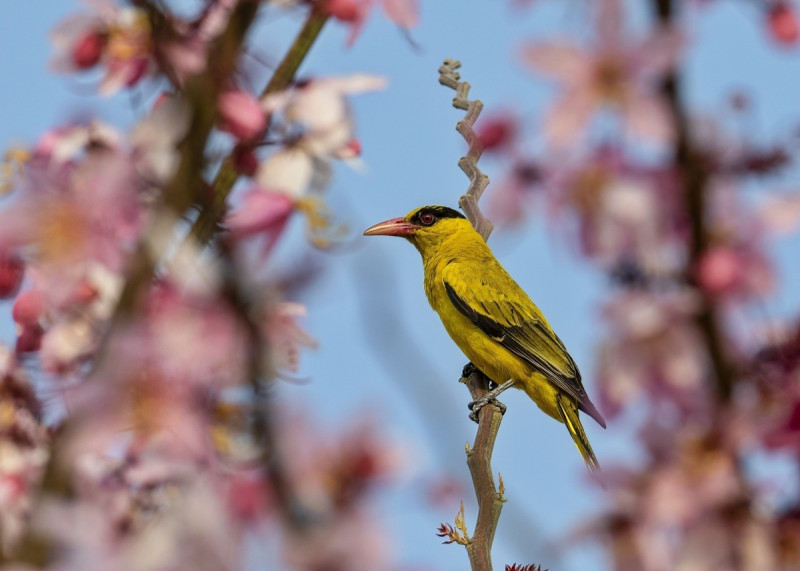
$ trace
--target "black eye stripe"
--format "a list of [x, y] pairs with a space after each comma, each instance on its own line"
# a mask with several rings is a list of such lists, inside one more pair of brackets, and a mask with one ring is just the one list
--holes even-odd
[[[459, 212], [450, 208], [442, 206], [425, 206], [427, 207], [420, 208], [413, 217], [413, 221], [418, 224], [425, 225], [432, 225], [436, 220], [446, 218], [466, 218]], [[429, 220], [428, 216], [432, 216], [433, 218]]]

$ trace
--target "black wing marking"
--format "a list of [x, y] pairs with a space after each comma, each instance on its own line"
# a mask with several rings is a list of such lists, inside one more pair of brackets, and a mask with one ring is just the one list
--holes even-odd
[[[579, 409], [588, 414], [605, 428], [606, 424], [602, 416], [590, 400], [582, 385], [580, 373], [574, 361], [557, 335], [537, 321], [525, 321], [518, 325], [504, 325], [477, 311], [461, 298], [448, 282], [444, 281], [445, 288], [449, 298], [456, 308], [474, 324], [498, 343], [527, 362], [540, 372], [556, 387], [574, 399], [578, 404]], [[527, 348], [543, 344], [548, 345], [552, 351], [556, 351], [566, 356], [570, 375], [565, 374], [553, 365], [531, 351]]]

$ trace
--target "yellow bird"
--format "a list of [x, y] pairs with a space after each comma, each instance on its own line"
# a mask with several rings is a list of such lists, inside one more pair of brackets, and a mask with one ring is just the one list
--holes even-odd
[[578, 411], [584, 411], [605, 428], [605, 421], [584, 390], [576, 364], [537, 306], [499, 263], [483, 239], [461, 213], [445, 206], [425, 206], [414, 210], [404, 217], [387, 220], [365, 230], [364, 235], [384, 235], [404, 237], [416, 247], [423, 259], [426, 295], [432, 307], [439, 315], [449, 335], [475, 366], [503, 389], [505, 385], [520, 388], [548, 415], [564, 423], [590, 471], [598, 471], [599, 465], [582, 426]]

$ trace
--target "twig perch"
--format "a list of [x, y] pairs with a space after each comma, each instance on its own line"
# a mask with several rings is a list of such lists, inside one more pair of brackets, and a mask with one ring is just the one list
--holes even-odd
[[[467, 447], [467, 462], [478, 502], [478, 514], [472, 539], [466, 547], [473, 571], [488, 571], [492, 569], [491, 556], [491, 548], [504, 501], [504, 486], [502, 477], [498, 475], [499, 489], [495, 486], [491, 464], [491, 458], [495, 441], [503, 416], [500, 408], [491, 402], [478, 411], [479, 425], [472, 448]], [[477, 370], [464, 379], [474, 401], [485, 396], [489, 389], [489, 379]]]
[[482, 147], [477, 142], [477, 137], [473, 127], [483, 108], [483, 103], [479, 100], [468, 100], [470, 86], [468, 82], [460, 81], [460, 74], [456, 71], [462, 64], [456, 60], [445, 59], [439, 70], [439, 83], [456, 90], [456, 95], [453, 100], [453, 107], [467, 111], [465, 118], [457, 123], [456, 128], [469, 145], [468, 153], [459, 159], [458, 165], [471, 181], [466, 193], [459, 198], [459, 205], [473, 225], [486, 241], [494, 228], [491, 221], [483, 215], [478, 205], [481, 196], [489, 183], [489, 177], [480, 170], [477, 163], [482, 153]]
[[[502, 410], [491, 401], [478, 411], [478, 428], [472, 449], [467, 444], [467, 461], [478, 503], [478, 514], [472, 539], [465, 532], [460, 535], [462, 541], [452, 538], [466, 547], [472, 571], [492, 571], [491, 549], [504, 500], [502, 477], [499, 478], [499, 490], [495, 485], [491, 463], [493, 448], [503, 415]], [[447, 59], [439, 69], [439, 83], [457, 91], [452, 106], [466, 111], [465, 118], [458, 122], [456, 128], [469, 145], [468, 153], [458, 161], [458, 165], [469, 178], [470, 183], [466, 193], [460, 197], [459, 204], [477, 231], [487, 240], [493, 229], [492, 223], [483, 214], [478, 205], [481, 195], [489, 183], [489, 177], [480, 171], [477, 163], [482, 153], [482, 147], [477, 142], [477, 137], [473, 127], [483, 108], [482, 101], [468, 99], [470, 85], [460, 80], [460, 75], [456, 70], [461, 66], [459, 61]], [[489, 392], [489, 379], [476, 369], [470, 372], [465, 368], [462, 381], [466, 383], [474, 402]], [[463, 528], [463, 505], [459, 520]]]

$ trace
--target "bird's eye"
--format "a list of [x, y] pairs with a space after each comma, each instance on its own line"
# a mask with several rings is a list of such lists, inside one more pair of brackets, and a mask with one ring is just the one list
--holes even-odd
[[421, 223], [426, 226], [429, 226], [433, 224], [435, 220], [435, 215], [429, 212], [425, 212], [421, 214], [419, 218]]

